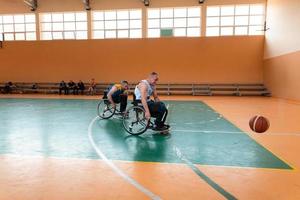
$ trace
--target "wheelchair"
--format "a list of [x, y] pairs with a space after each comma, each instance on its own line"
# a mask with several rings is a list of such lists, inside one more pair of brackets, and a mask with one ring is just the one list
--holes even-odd
[[[132, 135], [140, 135], [147, 131], [149, 129], [154, 130], [154, 124], [151, 120], [147, 120], [145, 116], [145, 111], [140, 101], [136, 100], [134, 95], [132, 104], [134, 104], [124, 112], [122, 115], [122, 121], [123, 127], [126, 131], [127, 132]], [[120, 111], [115, 107], [113, 107], [107, 98], [103, 98], [98, 104], [97, 110], [98, 114], [99, 117], [103, 119], [108, 119], [114, 116], [115, 115], [121, 115]], [[157, 131], [161, 133], [165, 132], [168, 132], [168, 130], [164, 130], [166, 131]]]

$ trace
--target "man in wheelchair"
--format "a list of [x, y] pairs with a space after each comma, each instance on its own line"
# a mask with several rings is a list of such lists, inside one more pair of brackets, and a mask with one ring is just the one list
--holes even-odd
[[[156, 72], [152, 72], [148, 77], [147, 79], [140, 81], [140, 82], [136, 87], [134, 93], [136, 102], [141, 102], [143, 107], [145, 111], [145, 116], [148, 121], [152, 117], [156, 118], [155, 120], [155, 124], [153, 128], [153, 130], [160, 131], [164, 131], [169, 129], [169, 125], [166, 125], [165, 123], [168, 112], [168, 111], [164, 103], [160, 101], [156, 91], [156, 87], [155, 87], [158, 80], [158, 75]], [[150, 96], [154, 96], [154, 100], [151, 100]]]
[[115, 108], [116, 108], [116, 104], [120, 103], [120, 110], [119, 108], [120, 113], [124, 113], [126, 109], [127, 105], [128, 93], [129, 85], [128, 87], [128, 82], [123, 80], [120, 84], [115, 84], [108, 88], [109, 89], [105, 92], [104, 93], [103, 99], [108, 99], [109, 103], [111, 103], [112, 107]]

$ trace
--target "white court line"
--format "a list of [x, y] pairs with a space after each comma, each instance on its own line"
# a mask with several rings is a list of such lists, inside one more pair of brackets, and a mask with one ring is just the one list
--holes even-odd
[[154, 200], [160, 200], [161, 198], [150, 191], [135, 180], [125, 173], [115, 165], [112, 161], [107, 158], [104, 154], [97, 146], [94, 141], [92, 137], [92, 127], [96, 120], [100, 118], [98, 116], [94, 118], [89, 125], [88, 130], [88, 134], [89, 140], [92, 146], [100, 158], [113, 170], [126, 181], [135, 187], [146, 195], [150, 198]]
[[[230, 131], [216, 131], [200, 130], [186, 130], [174, 129], [176, 130], [171, 129], [172, 131], [177, 132], [182, 132], [199, 133], [220, 133], [237, 134], [247, 134], [247, 132]], [[285, 132], [287, 133], [282, 132], [284, 133], [278, 133], [266, 132], [264, 133], [260, 133], [258, 134], [269, 135], [283, 135], [283, 136], [285, 135], [300, 136], [300, 133], [291, 133]], [[257, 133], [252, 133], [255, 134]]]

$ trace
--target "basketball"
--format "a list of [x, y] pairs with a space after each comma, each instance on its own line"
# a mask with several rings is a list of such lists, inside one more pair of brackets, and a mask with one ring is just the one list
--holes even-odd
[[250, 119], [249, 124], [250, 128], [255, 132], [259, 133], [263, 133], [268, 130], [268, 129], [270, 125], [270, 124], [267, 118], [266, 118], [262, 116], [255, 116]]

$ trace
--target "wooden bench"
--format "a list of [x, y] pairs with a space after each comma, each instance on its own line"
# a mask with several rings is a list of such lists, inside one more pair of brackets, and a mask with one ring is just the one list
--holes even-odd
[[[239, 84], [235, 83], [231, 84], [189, 84], [167, 83], [161, 83], [156, 86], [158, 94], [165, 95], [182, 95], [205, 96], [270, 96], [271, 94], [263, 84]], [[30, 93], [53, 94], [58, 94], [59, 90], [59, 83], [37, 83], [37, 89], [32, 89], [33, 83], [18, 82], [13, 84], [17, 87], [11, 93], [25, 93], [32, 94]], [[99, 95], [103, 94], [108, 87], [112, 85], [111, 83], [98, 83], [95, 90], [94, 94]], [[131, 93], [134, 92], [135, 87], [138, 83], [129, 83], [129, 90]], [[89, 83], [85, 83], [85, 89], [84, 93], [87, 94], [89, 85]], [[0, 83], [0, 88], [3, 90], [5, 83]]]

